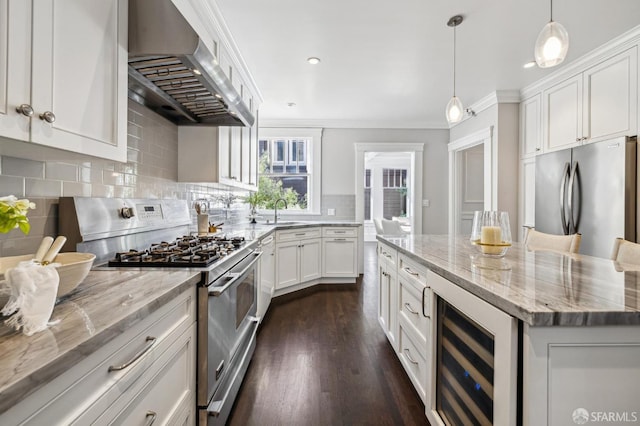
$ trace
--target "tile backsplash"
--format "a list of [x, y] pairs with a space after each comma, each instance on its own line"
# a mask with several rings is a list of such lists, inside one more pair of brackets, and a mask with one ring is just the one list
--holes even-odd
[[[25, 197], [36, 203], [36, 209], [29, 212], [28, 216], [31, 226], [31, 232], [25, 237], [18, 229], [6, 234], [0, 234], [0, 256], [7, 256], [34, 253], [44, 235], [57, 236], [58, 208], [58, 197], [65, 196], [184, 199], [191, 202], [199, 198], [214, 199], [222, 193], [233, 191], [215, 184], [206, 185], [177, 182], [177, 161], [178, 129], [175, 125], [142, 106], [130, 101], [128, 115], [128, 151], [126, 164], [87, 156], [80, 158], [75, 154], [63, 159], [39, 161], [0, 155], [0, 196], [13, 194], [20, 198]], [[227, 210], [222, 204], [213, 202], [212, 220], [232, 223], [246, 220], [248, 208], [238, 200]], [[242, 191], [233, 193], [239, 197], [246, 194]], [[33, 149], [41, 149], [34, 145]]]

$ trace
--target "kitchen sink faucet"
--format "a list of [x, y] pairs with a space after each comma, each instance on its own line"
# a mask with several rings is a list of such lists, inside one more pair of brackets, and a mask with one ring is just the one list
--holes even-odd
[[284, 203], [285, 209], [289, 208], [288, 207], [287, 201], [283, 198], [280, 198], [276, 200], [274, 204], [274, 224], [277, 224], [278, 216], [278, 203], [281, 201], [285, 202]]

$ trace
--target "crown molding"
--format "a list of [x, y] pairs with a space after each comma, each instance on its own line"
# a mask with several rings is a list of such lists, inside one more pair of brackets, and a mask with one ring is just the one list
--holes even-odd
[[[521, 94], [519, 90], [497, 90], [492, 92], [464, 109], [470, 108], [475, 114], [477, 114], [497, 104], [504, 103], [520, 103], [521, 99]], [[449, 129], [450, 129], [460, 124], [473, 117], [472, 115], [466, 114], [461, 121], [450, 126]]]
[[298, 128], [302, 127], [323, 128], [339, 128], [344, 129], [348, 128], [359, 129], [418, 129], [423, 130], [444, 129], [448, 129], [446, 122], [409, 121], [352, 120], [328, 119], [266, 119], [260, 118], [259, 123], [259, 128], [268, 127], [277, 127]]
[[523, 100], [551, 86], [556, 83], [581, 73], [588, 68], [601, 62], [626, 50], [633, 47], [640, 42], [640, 24], [630, 30], [610, 40], [599, 47], [589, 52], [530, 85], [525, 87], [520, 92]]

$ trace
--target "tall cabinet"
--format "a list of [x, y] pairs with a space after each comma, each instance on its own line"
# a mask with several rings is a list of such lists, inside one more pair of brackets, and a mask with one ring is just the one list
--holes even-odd
[[47, 1], [0, 0], [0, 68], [4, 77], [0, 83], [0, 135], [23, 141], [119, 161], [126, 161], [127, 92], [127, 2], [123, 0]]

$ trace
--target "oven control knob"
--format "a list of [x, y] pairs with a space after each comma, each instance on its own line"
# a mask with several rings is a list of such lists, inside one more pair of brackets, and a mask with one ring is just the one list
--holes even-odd
[[120, 209], [120, 214], [122, 218], [129, 219], [134, 216], [135, 216], [135, 213], [133, 207], [124, 207]]

